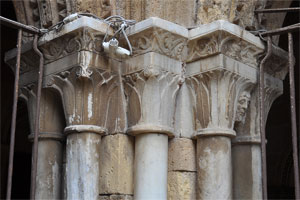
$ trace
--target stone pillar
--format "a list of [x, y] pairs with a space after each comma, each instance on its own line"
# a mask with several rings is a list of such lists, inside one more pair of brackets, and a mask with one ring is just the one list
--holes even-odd
[[[64, 34], [53, 32], [46, 33], [40, 40], [41, 46], [46, 61], [45, 72], [45, 87], [52, 88], [59, 92], [62, 100], [66, 123], [66, 127], [64, 130], [66, 137], [66, 199], [97, 199], [99, 195], [99, 186], [100, 154], [101, 136], [107, 132], [108, 115], [112, 102], [114, 91], [118, 86], [117, 74], [113, 72], [108, 63], [108, 59], [101, 55], [102, 49], [101, 45], [107, 26], [101, 22], [86, 17], [82, 17], [74, 22], [65, 25], [63, 30]], [[59, 53], [52, 50], [59, 49]]]
[[167, 199], [167, 172], [168, 150], [168, 136], [163, 134], [155, 133], [147, 133], [140, 135], [136, 136], [135, 155], [135, 179], [134, 198], [138, 200], [139, 199]]
[[[62, 199], [62, 153], [63, 145], [62, 141], [64, 140], [63, 129], [65, 125], [64, 121], [63, 114], [58, 96], [49, 90], [43, 89], [42, 91], [40, 109], [40, 129], [38, 141], [38, 157], [37, 172], [36, 183], [37, 181], [36, 190], [36, 199]], [[30, 85], [21, 89], [21, 98], [25, 98], [27, 100], [31, 131], [32, 133], [29, 137], [30, 140], [33, 141], [34, 135], [33, 133], [34, 129], [36, 110], [36, 86]]]
[[[197, 194], [197, 198], [202, 199], [232, 199], [232, 169], [231, 146], [231, 140], [236, 134], [234, 130], [235, 115], [237, 108], [237, 102], [240, 96], [244, 94], [250, 94], [253, 86], [257, 81], [257, 64], [256, 55], [262, 52], [264, 47], [258, 38], [250, 34], [233, 24], [221, 20], [197, 28], [190, 31], [189, 53], [187, 59], [188, 64], [186, 68], [188, 85], [193, 92], [194, 102], [196, 131], [195, 135], [197, 139], [197, 171], [198, 175]], [[242, 109], [247, 110], [247, 106]]]
[[196, 162], [196, 146], [195, 142], [191, 139], [187, 138], [173, 138], [169, 143], [168, 166], [168, 200], [192, 199], [196, 199], [196, 181], [197, 177]]
[[[251, 96], [251, 100], [243, 95], [240, 96], [238, 103], [235, 124], [235, 128], [237, 135], [232, 142], [233, 142], [232, 151], [233, 175], [233, 199], [262, 199], [262, 176], [261, 153], [260, 121], [259, 100], [259, 86], [256, 86], [253, 91]], [[266, 71], [265, 76], [265, 123], [267, 120], [267, 116], [272, 104], [278, 96], [280, 96], [283, 92], [283, 84], [281, 79], [285, 76], [287, 65], [287, 53], [273, 46], [273, 54], [265, 67]], [[244, 108], [246, 104], [250, 100], [249, 108], [247, 112]], [[276, 69], [276, 73], [272, 72], [272, 69]]]
[[[141, 71], [125, 76], [126, 91], [125, 92], [128, 98], [129, 109], [128, 113], [129, 123], [128, 133], [136, 136], [135, 145], [135, 165], [134, 186], [134, 199], [167, 199], [167, 185], [168, 151], [168, 136], [173, 135], [172, 122], [172, 118], [175, 106], [176, 89], [177, 91], [179, 89], [178, 84], [179, 76], [166, 72], [160, 71], [159, 68], [150, 65], [148, 69], [147, 68]], [[152, 55], [144, 55], [148, 56]]]
[[104, 137], [101, 144], [100, 159], [100, 177], [99, 175], [100, 183], [100, 196], [112, 195], [116, 196], [121, 195], [133, 195], [133, 186], [134, 148], [134, 141], [132, 137], [124, 134], [119, 133], [114, 135], [108, 135]]
[[84, 71], [83, 67], [79, 67], [52, 77], [49, 87], [59, 88], [61, 92], [63, 100], [67, 125], [65, 129], [65, 133], [67, 137], [66, 148], [66, 169], [67, 191], [67, 199], [97, 199], [99, 192], [99, 174], [100, 148], [101, 136], [107, 132], [105, 125], [108, 112], [107, 108], [110, 95], [110, 91], [114, 86], [114, 75], [108, 72], [102, 71], [98, 69], [86, 69], [89, 71]]
[[175, 138], [169, 140], [168, 165], [168, 199], [171, 200], [192, 199], [196, 199], [196, 184], [197, 180], [196, 157], [196, 142], [192, 139], [194, 131], [194, 114], [192, 106], [192, 101], [191, 94], [188, 88], [186, 83], [184, 82], [181, 87], [177, 97], [175, 117]]
[[[133, 182], [134, 164], [134, 138], [126, 134], [127, 129], [126, 106], [126, 101], [125, 99], [123, 85], [119, 84], [112, 93], [108, 119], [107, 121], [108, 127], [108, 135], [102, 137], [100, 155], [100, 189], [99, 187], [100, 195], [100, 199], [132, 199], [133, 195], [134, 181]], [[120, 75], [123, 66], [122, 66], [121, 62], [111, 59], [110, 62], [110, 66], [114, 67]], [[122, 76], [117, 76], [120, 81]]]
[[174, 129], [173, 125], [176, 101], [176, 97], [180, 87], [182, 63], [179, 61], [182, 55], [186, 42], [187, 32], [184, 28], [169, 22], [156, 18], [150, 18], [127, 30], [133, 49], [135, 56], [128, 59], [125, 63], [123, 74], [125, 94], [128, 103], [127, 107], [128, 128], [127, 132], [132, 135], [136, 136], [135, 147], [135, 154], [134, 199], [167, 199], [168, 150], [168, 136], [174, 136]]

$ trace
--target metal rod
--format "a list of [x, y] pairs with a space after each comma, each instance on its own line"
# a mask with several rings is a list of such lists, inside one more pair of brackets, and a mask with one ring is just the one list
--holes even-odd
[[267, 199], [267, 171], [266, 152], [266, 142], [265, 137], [266, 139], [265, 128], [265, 110], [264, 106], [265, 106], [264, 102], [265, 98], [264, 79], [264, 66], [267, 60], [271, 55], [272, 49], [272, 40], [271, 36], [268, 36], [267, 41], [267, 53], [265, 57], [263, 59], [260, 64], [260, 75], [259, 84], [260, 100], [259, 98], [260, 106], [260, 124], [261, 140], [262, 168], [262, 177], [263, 195], [263, 199]]
[[264, 32], [259, 35], [263, 36], [270, 36], [284, 34], [290, 32], [299, 31], [300, 29], [300, 23], [299, 23], [289, 26], [273, 30]]
[[299, 12], [300, 10], [300, 8], [298, 7], [294, 7], [296, 8], [285, 8], [269, 9], [260, 9], [253, 11], [256, 13], [272, 13], [287, 12]]
[[43, 68], [44, 61], [43, 56], [43, 55], [39, 50], [37, 45], [38, 41], [38, 35], [36, 34], [34, 38], [33, 44], [33, 48], [40, 58], [39, 65], [38, 87], [37, 90], [36, 112], [34, 136], [33, 150], [32, 163], [31, 180], [30, 197], [31, 199], [35, 199], [36, 184], [37, 166], [38, 145], [39, 127], [40, 107], [40, 102], [42, 86]]
[[297, 135], [296, 114], [295, 94], [294, 73], [294, 63], [295, 65], [293, 54], [293, 40], [292, 33], [288, 33], [288, 37], [289, 61], [289, 73], [290, 93], [290, 97], [291, 115], [292, 135], [293, 154], [294, 174], [295, 194], [295, 199], [300, 199], [299, 182], [299, 173], [298, 160], [297, 139]]
[[27, 32], [29, 33], [36, 34], [40, 33], [39, 29], [31, 27], [32, 26], [25, 25], [21, 23], [17, 22], [13, 20], [8, 19], [4, 17], [0, 16], [0, 23], [7, 26], [17, 29], [22, 29], [22, 30]]
[[18, 29], [17, 52], [16, 64], [15, 75], [14, 90], [13, 105], [12, 118], [11, 125], [10, 140], [9, 159], [8, 173], [7, 186], [7, 190], [6, 199], [9, 200], [11, 199], [12, 178], [13, 170], [14, 151], [15, 141], [16, 122], [17, 110], [18, 93], [19, 87], [19, 82], [20, 62], [21, 55], [22, 35], [22, 29]]

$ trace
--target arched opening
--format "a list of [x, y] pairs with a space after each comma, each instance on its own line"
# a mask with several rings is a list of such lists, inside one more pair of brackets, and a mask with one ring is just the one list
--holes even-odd
[[[294, 177], [293, 168], [292, 147], [292, 143], [290, 107], [289, 76], [287, 75], [284, 81], [284, 94], [275, 100], [269, 113], [266, 127], [267, 141], [268, 139], [267, 148], [267, 152], [268, 198], [271, 199], [291, 199], [295, 198], [294, 193]], [[295, 81], [297, 116], [298, 141], [299, 139], [299, 68], [299, 32], [293, 32], [294, 46], [294, 55], [296, 59], [295, 70]], [[294, 24], [299, 23], [299, 12], [295, 13], [287, 13], [282, 27]], [[287, 34], [285, 34], [280, 36], [279, 41], [279, 47], [287, 51], [288, 49], [288, 43]], [[300, 1], [293, 1], [290, 7], [300, 7]]]
[[[1, 26], [1, 98], [1, 198], [5, 199], [6, 193], [8, 164], [10, 136], [10, 129], [12, 109], [14, 85], [14, 74], [8, 65], [4, 63], [4, 56], [7, 51], [16, 47], [17, 35], [17, 30], [5, 26]], [[14, 162], [12, 186], [12, 199], [29, 199], [31, 164], [31, 144], [28, 140], [28, 134], [30, 133], [27, 107], [25, 102], [19, 100], [18, 104], [16, 134], [15, 143]], [[12, 1], [1, 1], [1, 16], [17, 21]]]

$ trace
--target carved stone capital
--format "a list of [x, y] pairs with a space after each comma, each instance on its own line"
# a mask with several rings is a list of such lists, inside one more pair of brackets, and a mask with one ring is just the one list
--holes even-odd
[[175, 109], [175, 104], [176, 96], [180, 87], [179, 83], [180, 81], [180, 75], [162, 69], [156, 66], [150, 65], [144, 69], [128, 74], [123, 74], [123, 82], [128, 108], [127, 118], [128, 118], [128, 132], [134, 135], [142, 133], [162, 133], [170, 136], [174, 134], [173, 121]]
[[94, 68], [89, 68], [84, 70], [89, 70], [89, 75], [84, 74], [81, 66], [73, 68], [69, 71], [65, 71], [49, 77], [46, 83], [47, 87], [55, 88], [61, 94], [66, 119], [67, 127], [64, 132], [74, 131], [75, 132], [82, 132], [82, 129], [85, 129], [89, 132], [97, 132], [102, 133], [106, 132], [109, 109], [113, 100], [113, 96], [119, 86], [118, 81], [118, 77], [115, 73]]
[[199, 28], [192, 29], [190, 32], [190, 40], [188, 44], [188, 49], [187, 62], [190, 62], [218, 54], [222, 54], [234, 59], [249, 66], [258, 67], [258, 56], [264, 52], [264, 46], [259, 39], [248, 32], [235, 25], [223, 20], [219, 20], [209, 24], [200, 26]]
[[[65, 125], [62, 115], [63, 114], [62, 109], [60, 103], [59, 96], [55, 92], [48, 89], [42, 89], [40, 104], [39, 127], [40, 134], [45, 133], [58, 133], [62, 133], [63, 129]], [[19, 91], [19, 98], [24, 100], [27, 104], [29, 118], [30, 130], [32, 134], [35, 128], [36, 112], [36, 103], [37, 84], [30, 84], [20, 88]]]
[[[237, 133], [237, 137], [232, 140], [233, 144], [255, 144], [261, 142], [260, 133], [260, 119], [259, 100], [260, 102], [259, 95], [259, 86], [257, 85], [254, 89], [251, 95], [251, 99], [250, 101], [249, 108], [246, 113], [245, 120], [243, 121], [236, 121], [234, 127]], [[267, 122], [267, 118], [268, 114], [273, 102], [283, 93], [283, 85], [282, 80], [269, 75], [265, 73], [265, 97], [264, 101], [265, 113], [265, 123]]]
[[183, 27], [155, 17], [150, 18], [135, 25], [136, 26], [131, 27], [126, 31], [132, 46], [134, 55], [139, 55], [144, 54], [148, 52], [155, 52], [169, 57], [181, 61], [185, 60], [187, 48], [186, 47], [188, 39], [188, 30]]
[[187, 83], [193, 92], [194, 100], [195, 104], [196, 122], [195, 120], [196, 128], [196, 135], [228, 135], [234, 136], [235, 134], [233, 127], [235, 119], [237, 107], [237, 103], [240, 95], [246, 91], [250, 91], [254, 83], [249, 79], [233, 72], [222, 69], [218, 69], [206, 72], [187, 78]]
[[[69, 55], [82, 51], [88, 51], [93, 52], [98, 54], [103, 52], [102, 42], [105, 33], [97, 31], [88, 27], [82, 27], [74, 32], [66, 34], [60, 37], [54, 39], [41, 45], [40, 49], [43, 53], [45, 59], [45, 63], [50, 63], [54, 61]], [[43, 41], [44, 37], [40, 40]]]

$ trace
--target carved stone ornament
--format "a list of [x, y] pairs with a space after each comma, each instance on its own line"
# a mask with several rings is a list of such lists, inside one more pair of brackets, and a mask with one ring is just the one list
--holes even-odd
[[219, 31], [204, 37], [193, 40], [188, 43], [188, 51], [187, 62], [191, 62], [196, 60], [210, 56], [221, 53], [243, 63], [251, 66], [258, 67], [258, 56], [263, 53], [263, 49], [259, 49], [254, 45], [249, 42], [242, 40], [238, 37], [232, 35], [226, 32]]
[[132, 134], [151, 132], [165, 133], [171, 136], [173, 133], [173, 126], [175, 107], [175, 100], [180, 87], [179, 85], [180, 75], [178, 75], [149, 66], [147, 69], [123, 76], [123, 80], [128, 109], [128, 132]]
[[246, 116], [246, 115], [250, 100], [251, 97], [250, 92], [246, 91], [243, 91], [239, 97], [238, 101], [236, 114], [235, 121], [239, 122], [244, 123]]
[[[232, 141], [235, 143], [260, 143], [261, 139], [260, 138], [260, 112], [259, 105], [260, 107], [259, 100], [260, 102], [259, 95], [259, 86], [257, 85], [253, 90], [250, 101], [249, 106], [244, 117], [244, 121], [245, 122], [241, 123], [237, 120], [234, 127], [237, 133], [237, 137]], [[283, 85], [282, 81], [278, 78], [273, 77], [265, 73], [265, 97], [264, 101], [265, 113], [265, 123], [267, 122], [268, 114], [273, 102], [283, 93]], [[240, 100], [244, 99], [240, 95]]]
[[66, 56], [76, 52], [82, 51], [84, 50], [99, 53], [103, 51], [102, 45], [103, 35], [98, 34], [87, 28], [83, 28], [82, 30], [74, 34], [68, 34], [62, 37], [60, 37], [52, 41], [41, 46], [41, 49], [43, 53], [45, 60], [46, 63], [49, 63]]
[[[108, 116], [110, 108], [113, 100], [112, 96], [118, 87], [119, 86], [116, 80], [117, 76], [111, 72], [93, 68], [84, 70], [90, 71], [89, 77], [78, 73], [78, 68], [75, 67], [69, 71], [61, 72], [60, 74], [54, 75], [52, 77], [47, 84], [47, 86], [56, 89], [61, 94], [66, 120], [67, 126], [88, 125], [99, 127], [102, 127], [102, 130], [105, 130], [107, 126], [109, 116]], [[87, 128], [77, 126], [80, 129], [86, 129]], [[92, 130], [98, 131], [99, 128], [95, 128]], [[79, 71], [83, 72], [80, 66]]]
[[143, 54], [149, 52], [156, 52], [178, 60], [184, 60], [186, 56], [186, 50], [187, 38], [185, 38], [181, 36], [159, 28], [153, 27], [154, 28], [147, 29], [147, 30], [131, 36], [129, 36], [129, 40], [132, 41], [133, 54]]
[[213, 134], [220, 133], [228, 135], [235, 135], [233, 129], [237, 107], [238, 98], [246, 89], [250, 88], [253, 84], [250, 80], [238, 74], [226, 70], [218, 69], [188, 77], [186, 81], [188, 85], [193, 93], [193, 98], [195, 103], [196, 127], [197, 132], [196, 135], [200, 134]]

